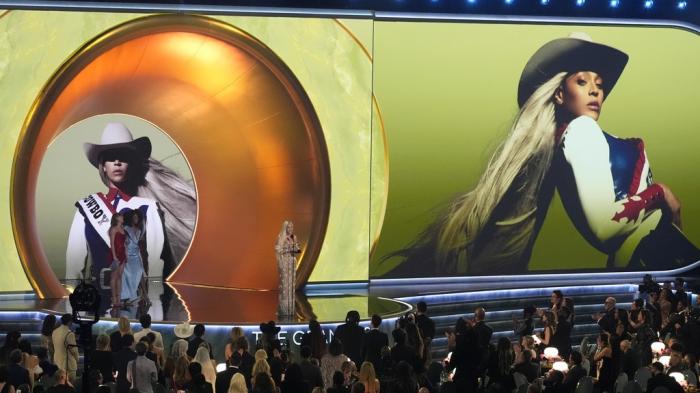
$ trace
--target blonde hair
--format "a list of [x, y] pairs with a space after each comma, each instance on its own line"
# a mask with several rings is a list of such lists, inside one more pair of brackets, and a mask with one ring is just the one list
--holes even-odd
[[97, 336], [96, 341], [96, 346], [98, 350], [109, 350], [110, 348], [110, 344], [111, 340], [109, 335], [105, 334], [101, 334]]
[[[268, 375], [269, 376], [271, 376], [271, 370], [269, 365], [266, 359], [264, 358], [258, 358], [257, 353], [256, 351], [256, 360], [253, 366], [251, 374], [252, 375], [254, 376], [260, 373], [264, 373]], [[257, 352], [262, 351], [261, 349]]]
[[248, 391], [245, 379], [242, 374], [243, 373], [237, 372], [232, 378], [228, 389], [228, 393], [247, 393]]
[[364, 361], [361, 366], [359, 373], [359, 381], [367, 385], [372, 385], [375, 383], [376, 375], [372, 362]]
[[123, 317], [119, 317], [118, 322], [118, 330], [122, 333], [131, 333], [131, 326], [129, 320], [125, 317], [121, 316]]
[[179, 385], [183, 385], [187, 383], [192, 379], [189, 373], [189, 360], [186, 355], [182, 355], [176, 360], [173, 375], [173, 381]]
[[[562, 85], [567, 73], [561, 72], [540, 86], [527, 100], [516, 117], [508, 136], [493, 154], [486, 168], [473, 190], [461, 196], [450, 206], [438, 235], [437, 248], [437, 262], [444, 265], [450, 253], [471, 247], [478, 238], [484, 228], [494, 217], [494, 211], [507, 193], [511, 191], [517, 194], [513, 199], [513, 203], [503, 207], [507, 212], [499, 212], [498, 217], [505, 218], [500, 224], [509, 225], [518, 223], [535, 213], [539, 190], [551, 164], [554, 151], [556, 126], [554, 94]], [[521, 252], [527, 247], [533, 227], [529, 227], [517, 238], [511, 240], [517, 252]], [[519, 176], [526, 176], [526, 183], [514, 190], [512, 187]]]
[[262, 349], [259, 349], [255, 352], [254, 357], [256, 361], [261, 360], [266, 360], [267, 358], [267, 353], [266, 351]]

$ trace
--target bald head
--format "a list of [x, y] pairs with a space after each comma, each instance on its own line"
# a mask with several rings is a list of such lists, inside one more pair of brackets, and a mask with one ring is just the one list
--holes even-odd
[[478, 321], [483, 321], [485, 318], [485, 309], [482, 307], [477, 307], [474, 312], [475, 320]]

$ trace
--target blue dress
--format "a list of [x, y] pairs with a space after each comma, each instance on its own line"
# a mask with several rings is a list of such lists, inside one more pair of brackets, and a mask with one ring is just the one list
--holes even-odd
[[121, 299], [135, 299], [138, 295], [138, 288], [144, 271], [139, 243], [142, 233], [141, 229], [125, 226], [126, 238], [126, 262], [122, 278]]

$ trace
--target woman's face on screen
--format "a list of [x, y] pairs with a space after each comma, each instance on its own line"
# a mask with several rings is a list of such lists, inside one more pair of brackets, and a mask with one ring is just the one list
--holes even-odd
[[555, 94], [555, 103], [562, 109], [569, 113], [572, 119], [584, 115], [588, 116], [596, 120], [599, 118], [603, 103], [604, 93], [602, 86], [603, 81], [601, 76], [594, 72], [590, 71], [581, 71], [568, 76], [565, 80], [561, 88], [559, 88]]
[[113, 151], [105, 152], [103, 156], [103, 170], [112, 187], [114, 186], [125, 183], [127, 180], [130, 157], [129, 153], [118, 151]]

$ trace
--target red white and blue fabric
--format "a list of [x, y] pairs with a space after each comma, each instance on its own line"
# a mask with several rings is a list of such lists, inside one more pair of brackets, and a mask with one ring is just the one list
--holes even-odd
[[101, 269], [110, 267], [111, 257], [108, 231], [110, 227], [112, 215], [116, 212], [124, 213], [128, 210], [140, 210], [144, 219], [144, 227], [146, 231], [146, 248], [148, 253], [149, 271], [154, 276], [162, 275], [163, 263], [160, 258], [164, 242], [163, 226], [156, 202], [150, 199], [128, 195], [112, 187], [108, 194], [98, 193], [90, 195], [74, 204], [77, 209], [71, 226], [66, 253], [66, 279], [79, 279], [88, 257], [93, 267], [92, 274], [98, 274]]
[[584, 222], [575, 222], [576, 228], [584, 228], [592, 235], [587, 238], [597, 248], [605, 252], [614, 252], [615, 245], [619, 245], [620, 240], [636, 230], [643, 220], [652, 212], [660, 207], [663, 200], [663, 189], [658, 185], [653, 183], [652, 174], [642, 139], [621, 139], [604, 132], [593, 118], [582, 116], [571, 121], [561, 135], [560, 142], [561, 152], [571, 171], [564, 171], [573, 178], [563, 180], [575, 186], [575, 195], [569, 195], [565, 192], [561, 195], [565, 205], [579, 205]]

